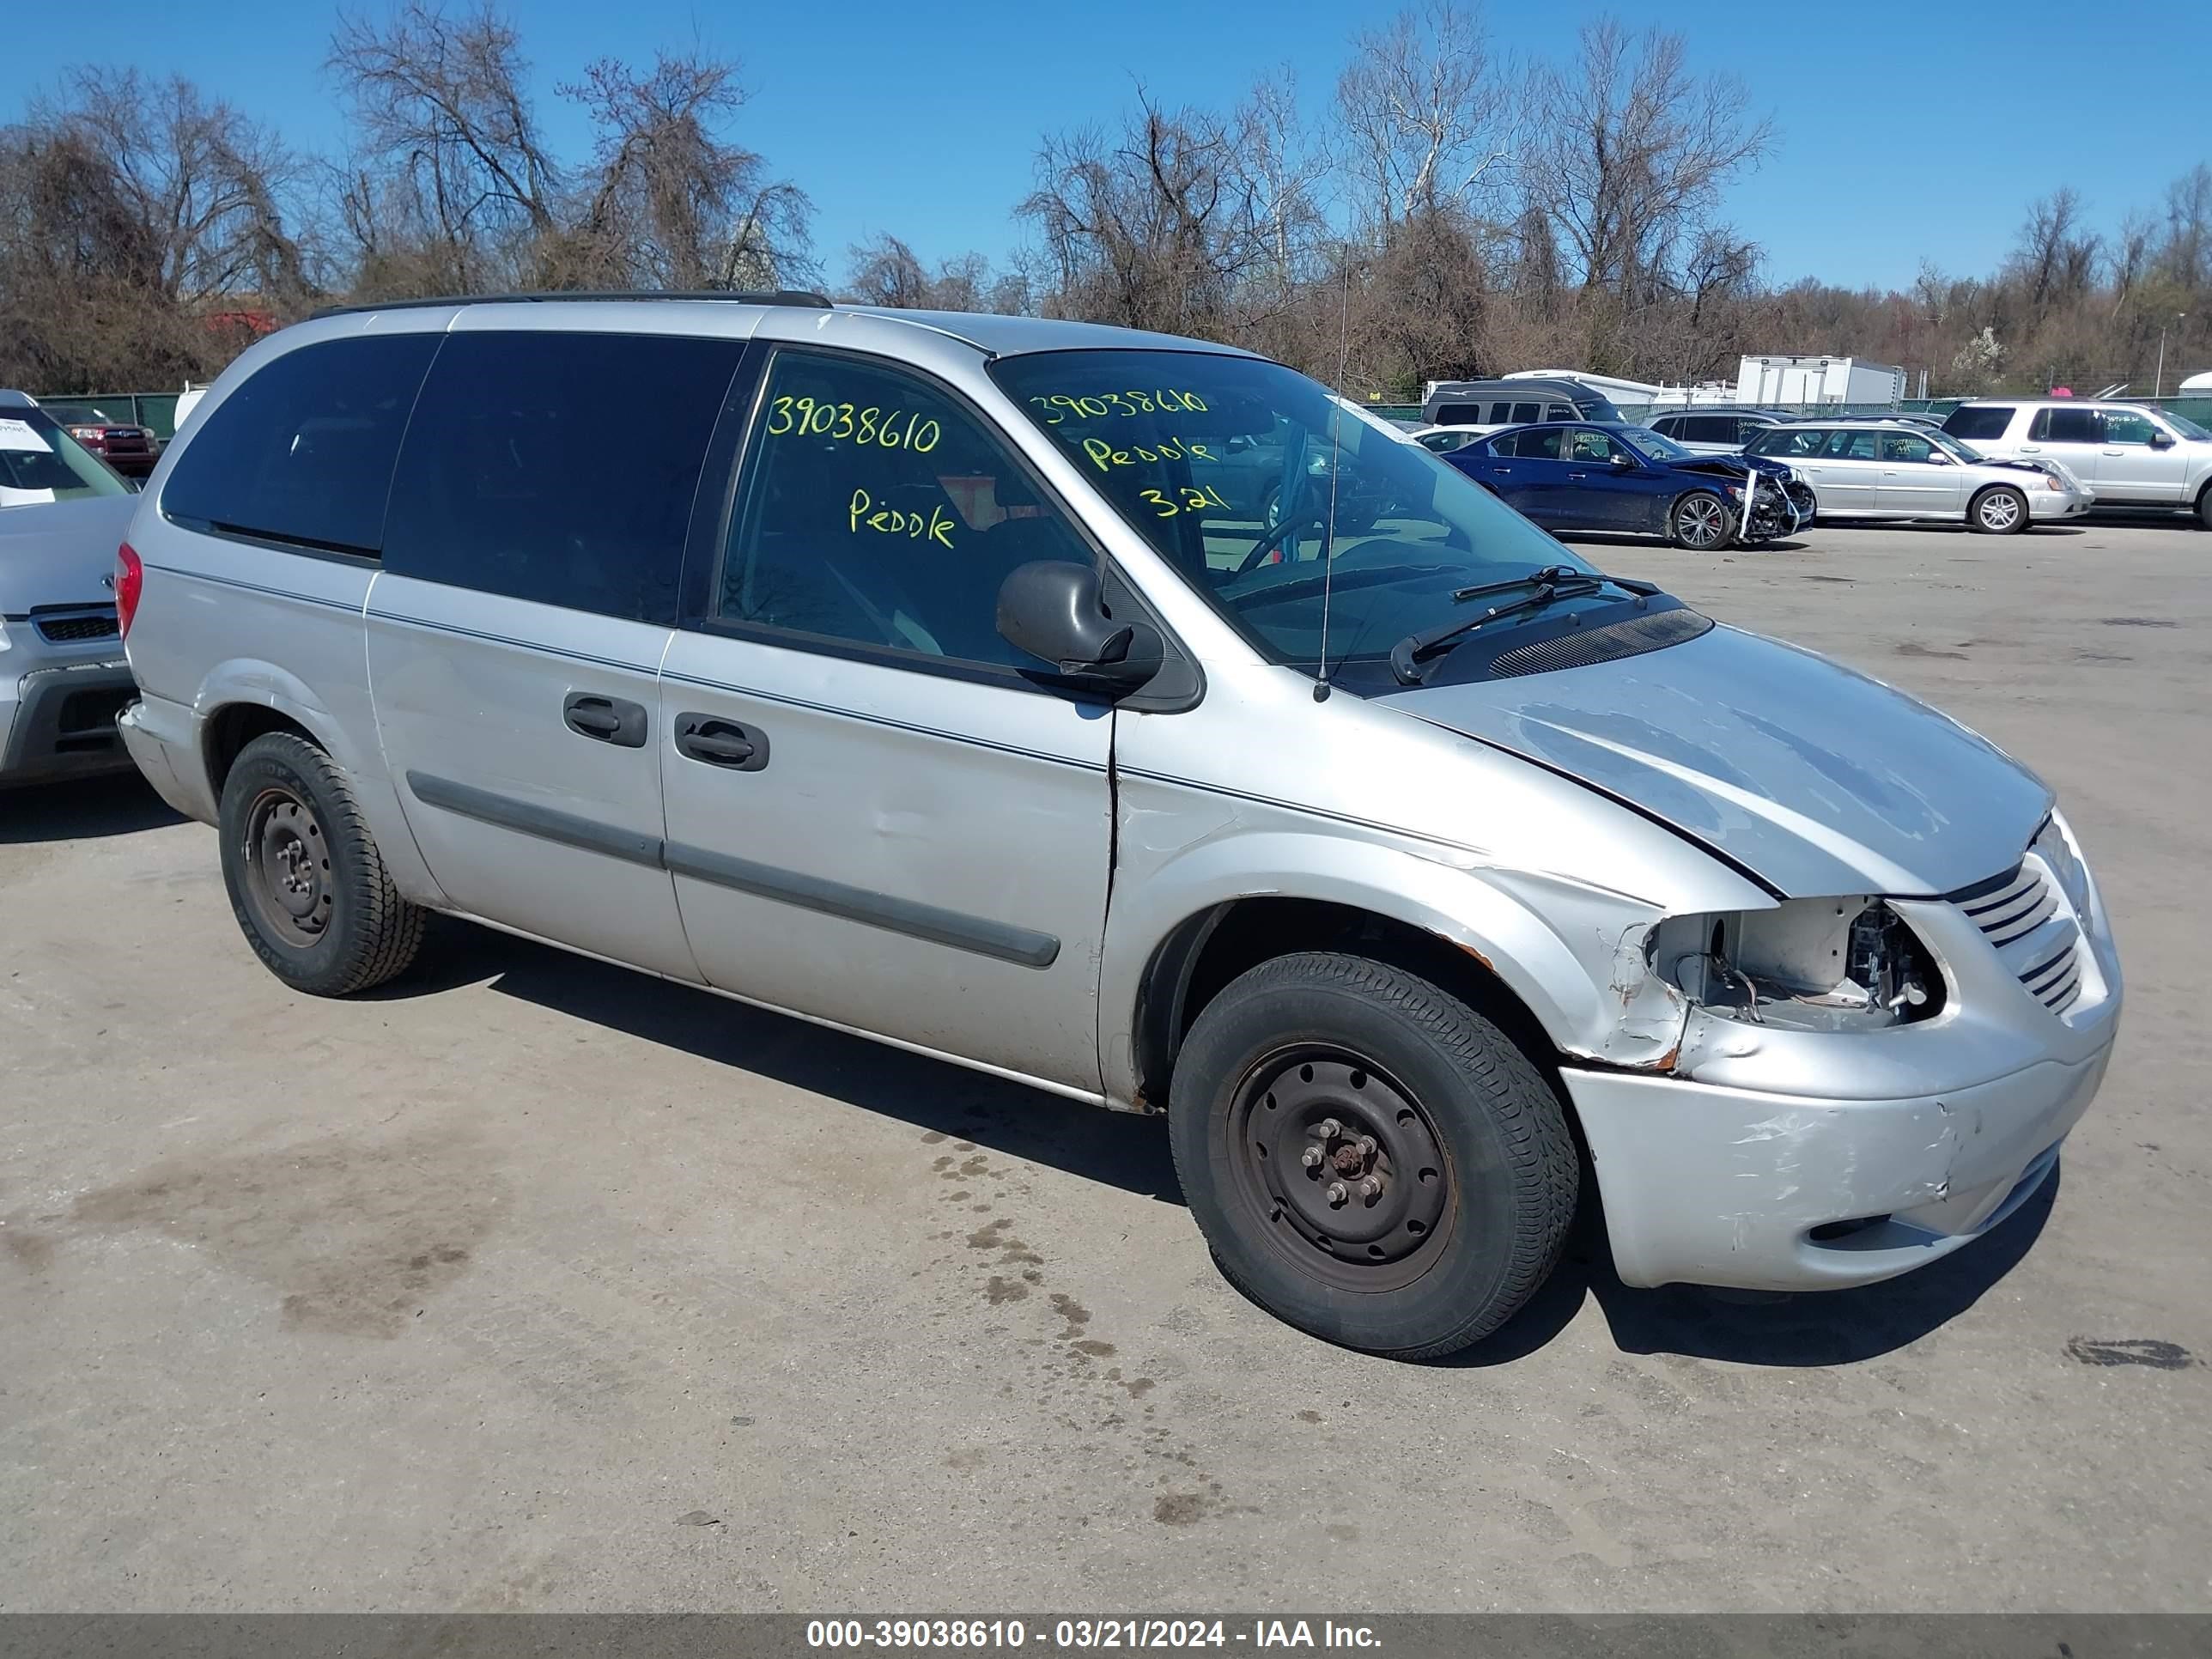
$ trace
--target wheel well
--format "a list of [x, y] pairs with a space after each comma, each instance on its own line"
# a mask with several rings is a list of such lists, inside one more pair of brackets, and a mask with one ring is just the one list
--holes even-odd
[[319, 744], [313, 734], [288, 715], [263, 704], [237, 703], [222, 707], [210, 718], [204, 740], [211, 793], [219, 800], [228, 771], [244, 746], [258, 737], [277, 732], [290, 732], [312, 744]]
[[1336, 951], [1367, 957], [1416, 974], [1460, 999], [1501, 1029], [1556, 1085], [1557, 1053], [1534, 1015], [1486, 963], [1473, 952], [1421, 927], [1355, 907], [1320, 901], [1269, 896], [1233, 900], [1185, 921], [1155, 952], [1140, 990], [1133, 1046], [1139, 1097], [1157, 1107], [1168, 1098], [1176, 1058], [1190, 1028], [1208, 1003], [1240, 975], [1269, 959], [1304, 951]]

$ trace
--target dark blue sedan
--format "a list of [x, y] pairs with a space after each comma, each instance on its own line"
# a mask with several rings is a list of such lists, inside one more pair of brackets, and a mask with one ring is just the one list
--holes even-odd
[[1649, 428], [1623, 423], [1561, 422], [1509, 428], [1450, 452], [1442, 458], [1486, 486], [1530, 520], [1548, 528], [1654, 534], [1692, 550], [1712, 551], [1731, 544], [1755, 545], [1793, 532], [1812, 520], [1814, 497], [1786, 465], [1753, 457], [1697, 455]]

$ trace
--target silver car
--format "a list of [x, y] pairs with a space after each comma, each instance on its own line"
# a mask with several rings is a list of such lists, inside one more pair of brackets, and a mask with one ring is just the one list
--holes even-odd
[[21, 393], [0, 391], [0, 787], [131, 768], [117, 732], [116, 715], [136, 691], [122, 646], [112, 583], [116, 554], [135, 505], [134, 492], [44, 410]]
[[[143, 694], [123, 720], [131, 750], [170, 802], [219, 829], [222, 874], [248, 943], [285, 983], [322, 995], [361, 991], [407, 969], [430, 910], [460, 915], [1093, 1103], [1164, 1116], [1186, 1196], [1227, 1275], [1282, 1318], [1335, 1342], [1405, 1357], [1446, 1352], [1497, 1328], [1553, 1270], [1574, 1216], [1585, 1149], [1623, 1279], [1790, 1289], [1867, 1284], [1963, 1249], [2042, 1187], [2101, 1079], [2120, 1014], [2121, 972], [2099, 890], [2047, 787], [1991, 744], [1892, 689], [1594, 568], [1433, 456], [1347, 411], [1294, 371], [1224, 346], [1051, 320], [857, 309], [786, 297], [413, 304], [332, 314], [261, 341], [225, 374], [154, 477], [120, 562], [130, 654]], [[1273, 522], [1218, 500], [1200, 467], [1261, 434], [1281, 453]]]
[[2047, 459], [1996, 459], [1948, 433], [1900, 421], [1838, 419], [1774, 426], [1751, 441], [1745, 453], [1789, 462], [1814, 491], [1821, 519], [1930, 520], [1962, 522], [1973, 531], [1996, 534], [2017, 533], [2032, 525], [2081, 517], [2094, 505], [2095, 495], [2066, 465]]

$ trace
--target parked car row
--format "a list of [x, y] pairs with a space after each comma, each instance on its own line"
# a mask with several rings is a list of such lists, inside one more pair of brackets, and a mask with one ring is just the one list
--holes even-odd
[[1960, 405], [1944, 419], [1943, 432], [1986, 457], [2057, 465], [2093, 494], [2097, 505], [2191, 511], [2212, 530], [2212, 432], [2172, 411], [2136, 404], [2072, 399], [1978, 399]]
[[1810, 492], [1784, 462], [1693, 454], [1649, 428], [1617, 422], [1547, 422], [1510, 428], [1451, 450], [1443, 459], [1535, 522], [1551, 528], [1653, 534], [1693, 550], [1711, 552], [1733, 544], [1758, 545], [1795, 532], [1813, 518], [1815, 504]]

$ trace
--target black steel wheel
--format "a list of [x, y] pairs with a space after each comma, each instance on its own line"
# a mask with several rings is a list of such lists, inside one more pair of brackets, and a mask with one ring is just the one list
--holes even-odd
[[1580, 1168], [1559, 1098], [1535, 1065], [1493, 1024], [1433, 984], [1389, 965], [1346, 955], [1312, 952], [1267, 961], [1232, 981], [1200, 1012], [1178, 1057], [1170, 1104], [1170, 1137], [1185, 1195], [1226, 1277], [1255, 1302], [1291, 1324], [1347, 1346], [1413, 1359], [1447, 1353], [1490, 1334], [1521, 1307], [1555, 1265], [1574, 1213]]
[[310, 949], [325, 934], [332, 915], [333, 889], [328, 844], [311, 805], [285, 785], [272, 783], [264, 787], [247, 807], [240, 854], [246, 870], [245, 892], [261, 924], [295, 948]]
[[1245, 1224], [1261, 1231], [1323, 1280], [1352, 1291], [1386, 1291], [1411, 1282], [1434, 1263], [1437, 1239], [1454, 1202], [1449, 1160], [1437, 1127], [1412, 1094], [1377, 1069], [1373, 1060], [1329, 1044], [1300, 1044], [1267, 1057], [1247, 1073], [1238, 1089], [1229, 1138]]
[[297, 990], [337, 997], [369, 988], [405, 970], [419, 951], [426, 914], [398, 893], [345, 775], [322, 750], [293, 732], [272, 732], [256, 738], [242, 749], [224, 779], [219, 813], [222, 871], [234, 915], [248, 942], [270, 971]]

